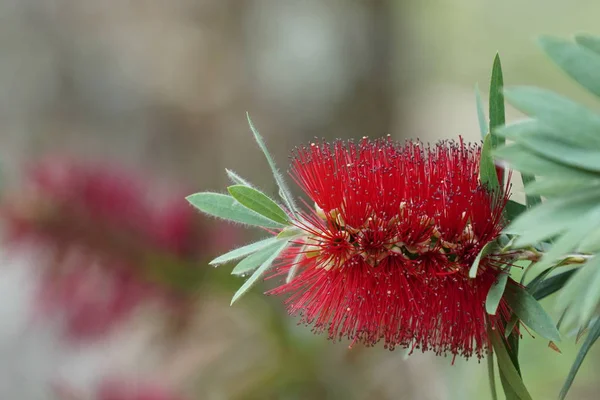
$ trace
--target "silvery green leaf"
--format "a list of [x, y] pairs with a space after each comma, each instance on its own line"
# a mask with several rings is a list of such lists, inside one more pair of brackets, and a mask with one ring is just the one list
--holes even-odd
[[203, 192], [187, 196], [186, 199], [189, 203], [204, 213], [212, 216], [248, 225], [270, 228], [283, 228], [285, 225], [271, 220], [245, 207], [232, 197], [223, 194], [208, 192]]
[[216, 265], [225, 263], [244, 257], [271, 245], [277, 241], [277, 237], [270, 237], [241, 247], [240, 247], [222, 255], [216, 258], [209, 263], [212, 265]]
[[284, 241], [271, 255], [270, 257], [263, 262], [260, 266], [246, 281], [238, 290], [234, 295], [232, 299], [231, 304], [232, 305], [242, 296], [271, 268], [274, 261], [284, 249], [288, 246], [288, 242]]
[[291, 192], [277, 168], [274, 160], [270, 153], [269, 153], [265, 143], [262, 137], [254, 126], [248, 112], [247, 115], [247, 119], [251, 130], [257, 143], [265, 156], [270, 167], [275, 180], [279, 188], [279, 193], [285, 204], [293, 215], [298, 214], [298, 209], [293, 199]]
[[243, 178], [233, 171], [226, 168], [226, 172], [229, 178], [234, 184], [246, 186], [250, 187], [254, 187], [251, 183]]
[[251, 210], [271, 220], [284, 225], [289, 225], [290, 223], [288, 216], [280, 206], [263, 193], [251, 187], [240, 185], [228, 186], [228, 190], [232, 197], [236, 199], [240, 203]]

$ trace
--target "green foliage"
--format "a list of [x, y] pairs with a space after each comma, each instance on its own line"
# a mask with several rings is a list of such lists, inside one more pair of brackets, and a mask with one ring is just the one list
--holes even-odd
[[477, 110], [478, 120], [481, 136], [484, 140], [489, 131], [487, 119], [485, 114], [484, 107], [481, 97], [481, 93], [477, 84], [475, 87], [475, 97]]
[[249, 187], [254, 187], [251, 183], [243, 178], [233, 171], [226, 168], [226, 172], [229, 178], [234, 184], [241, 185]]
[[192, 205], [202, 212], [209, 215], [231, 221], [249, 225], [270, 228], [281, 228], [285, 226], [284, 224], [277, 222], [265, 217], [246, 207], [232, 197], [223, 194], [208, 192], [203, 192], [187, 196], [186, 200]]
[[273, 244], [277, 241], [277, 237], [270, 237], [265, 239], [240, 247], [222, 255], [216, 258], [209, 263], [212, 265], [217, 265], [229, 262], [247, 256], [265, 248]]
[[488, 373], [488, 377], [490, 385], [490, 391], [492, 400], [498, 400], [498, 397], [496, 387], [494, 368], [494, 358], [493, 353], [490, 353], [487, 358]]
[[507, 285], [505, 292], [505, 299], [517, 317], [533, 330], [543, 337], [552, 341], [557, 342], [561, 340], [560, 335], [552, 319], [533, 296], [520, 286], [514, 283]]
[[289, 219], [286, 213], [281, 208], [281, 207], [263, 193], [251, 187], [240, 185], [228, 186], [228, 190], [232, 197], [251, 210], [271, 220], [284, 225], [289, 225]]
[[508, 221], [512, 221], [515, 219], [524, 212], [527, 208], [526, 206], [517, 202], [513, 200], [509, 200], [505, 208], [505, 214]]
[[586, 327], [596, 311], [600, 302], [600, 256], [595, 256], [592, 260], [568, 281], [563, 288], [558, 296], [557, 303], [558, 309], [566, 311], [563, 319], [563, 326], [568, 327], [575, 325], [582, 328]]
[[481, 260], [494, 251], [497, 247], [497, 243], [494, 241], [489, 242], [484, 246], [476, 257], [469, 271], [469, 277], [474, 279], [477, 275], [477, 273]]
[[559, 396], [559, 399], [562, 400], [565, 398], [574, 380], [579, 369], [583, 362], [585, 357], [593, 345], [597, 340], [600, 336], [600, 317], [592, 325], [589, 330], [589, 332], [579, 351], [573, 364], [570, 370]]
[[490, 289], [486, 298], [486, 302], [485, 304], [487, 314], [495, 315], [500, 302], [504, 294], [509, 274], [507, 273], [502, 273], [494, 284]]
[[231, 273], [233, 275], [244, 275], [256, 269], [260, 266], [271, 257], [275, 250], [279, 248], [283, 244], [280, 242], [275, 242], [267, 247], [262, 249], [257, 252], [250, 255], [238, 263]]
[[500, 186], [497, 175], [496, 170], [492, 156], [493, 143], [493, 139], [491, 134], [487, 134], [484, 140], [481, 152], [480, 165], [480, 181], [490, 189], [491, 191], [498, 192], [500, 191]]
[[287, 186], [283, 177], [279, 172], [277, 168], [274, 160], [270, 153], [269, 153], [262, 137], [254, 126], [247, 112], [247, 118], [249, 126], [257, 143], [265, 156], [270, 167], [275, 180], [279, 188], [279, 194], [282, 199], [289, 210], [294, 215], [298, 214], [298, 210], [292, 196], [291, 192]]
[[[587, 328], [597, 313], [600, 302], [600, 258], [596, 255], [600, 250], [600, 134], [600, 114], [578, 103], [546, 90], [528, 87], [518, 87], [505, 90], [506, 100], [531, 119], [498, 128], [496, 134], [512, 141], [494, 152], [495, 158], [505, 162], [523, 175], [530, 210], [520, 215], [505, 229], [505, 233], [517, 236], [513, 243], [515, 248], [539, 247], [541, 241], [552, 241], [535, 267], [544, 271], [530, 283], [528, 289], [531, 299], [541, 299], [560, 290], [557, 302], [559, 309], [563, 311], [562, 326], [567, 327], [575, 325], [580, 330]], [[600, 97], [600, 38], [587, 35], [578, 35], [574, 42], [545, 36], [538, 41], [543, 50], [558, 67], [591, 94]], [[587, 352], [600, 334], [600, 324], [595, 322], [580, 351], [561, 394], [561, 400], [565, 396]], [[560, 266], [574, 262], [582, 263], [588, 260], [581, 268], [550, 276], [550, 273]], [[536, 181], [526, 178], [527, 174], [536, 175]], [[507, 302], [512, 297], [507, 287], [506, 296]], [[546, 201], [539, 203], [540, 196], [544, 196]], [[555, 332], [548, 331], [545, 336], [551, 336]], [[518, 316], [528, 324], [522, 314]]]
[[516, 368], [507, 350], [504, 340], [496, 330], [489, 329], [489, 334], [497, 360], [501, 379], [507, 400], [532, 400], [531, 396], [528, 391], [523, 382], [519, 372]]
[[[490, 117], [489, 130], [492, 134], [492, 147], [496, 148], [500, 145], [504, 144], [504, 138], [498, 136], [494, 134], [495, 128], [505, 124], [505, 110], [503, 88], [504, 85], [500, 59], [499, 54], [496, 54], [493, 64], [490, 86], [489, 101], [489, 115]], [[500, 179], [501, 183], [504, 181]]]
[[550, 37], [542, 37], [539, 41], [540, 45], [549, 57], [565, 72], [585, 89], [596, 96], [600, 97], [600, 80], [598, 76], [600, 69], [600, 55], [592, 50], [585, 46], [562, 39]]
[[263, 277], [266, 272], [271, 268], [273, 262], [282, 251], [288, 246], [288, 242], [284, 240], [284, 242], [273, 248], [269, 257], [265, 259], [255, 272], [250, 276], [238, 290], [234, 295], [231, 301], [231, 306], [240, 298], [253, 286], [257, 283], [259, 279]]

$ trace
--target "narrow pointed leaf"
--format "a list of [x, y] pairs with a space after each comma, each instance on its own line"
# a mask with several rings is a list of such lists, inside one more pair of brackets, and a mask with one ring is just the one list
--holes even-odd
[[305, 255], [305, 250], [307, 246], [302, 246], [299, 250], [294, 260], [286, 278], [286, 283], [290, 283], [295, 277], [299, 268], [301, 260]]
[[269, 228], [282, 228], [284, 225], [269, 219], [249, 209], [241, 204], [232, 197], [227, 195], [209, 192], [203, 192], [187, 196], [186, 199], [189, 203], [204, 213], [212, 216], [244, 224]]
[[598, 319], [589, 330], [588, 335], [582, 345], [570, 370], [566, 380], [561, 390], [559, 397], [560, 400], [563, 400], [566, 396], [587, 354], [593, 345], [597, 340], [600, 336], [600, 319]]
[[569, 75], [583, 87], [597, 96], [600, 96], [600, 80], [598, 76], [600, 69], [600, 56], [593, 51], [587, 48], [566, 40], [546, 36], [540, 38], [538, 42], [547, 55], [565, 72]]
[[277, 237], [270, 237], [241, 247], [240, 247], [222, 255], [213, 260], [208, 264], [215, 265], [226, 263], [246, 256], [263, 249], [268, 246], [271, 245], [277, 241]]
[[600, 37], [590, 35], [586, 34], [580, 34], [575, 36], [575, 40], [577, 44], [590, 50], [599, 55], [600, 55]]
[[546, 176], [551, 176], [556, 178], [573, 179], [580, 179], [584, 178], [597, 179], [597, 174], [562, 164], [549, 159], [532, 152], [529, 148], [517, 143], [507, 145], [495, 150], [493, 154], [495, 158], [506, 162], [514, 169], [527, 174]]
[[489, 101], [489, 131], [492, 136], [492, 148], [496, 148], [500, 145], [504, 144], [504, 138], [499, 137], [494, 134], [495, 128], [505, 124], [505, 110], [503, 90], [503, 76], [499, 54], [496, 54], [493, 64], [490, 86]]
[[274, 261], [283, 250], [288, 246], [288, 242], [286, 241], [278, 247], [271, 255], [268, 259], [263, 262], [260, 266], [244, 283], [238, 290], [234, 295], [232, 299], [231, 304], [232, 305], [249, 290], [252, 286], [256, 284], [261, 277], [271, 268]]
[[482, 184], [486, 185], [492, 191], [499, 193], [500, 191], [500, 185], [498, 181], [498, 177], [496, 172], [496, 168], [491, 154], [493, 149], [492, 138], [491, 134], [489, 134], [485, 137], [481, 152], [480, 165], [480, 180]]
[[553, 276], [543, 280], [538, 284], [536, 286], [532, 293], [533, 296], [539, 301], [561, 289], [566, 283], [578, 270], [569, 270]]
[[526, 206], [517, 202], [513, 200], [509, 200], [506, 205], [505, 210], [506, 216], [508, 220], [508, 221], [512, 221], [518, 217], [520, 215], [526, 210]]
[[597, 173], [600, 178], [600, 150], [588, 147], [584, 148], [576, 147], [571, 146], [563, 141], [550, 137], [531, 136], [523, 139], [519, 143], [527, 147], [532, 151], [550, 160], [578, 169], [583, 169], [590, 172]]
[[493, 353], [489, 353], [487, 357], [488, 375], [488, 380], [489, 378], [491, 396], [492, 400], [498, 400], [495, 378], [494, 367], [494, 360]]
[[533, 296], [516, 284], [508, 284], [505, 291], [504, 297], [514, 313], [518, 316], [520, 320], [537, 333], [547, 339], [558, 343], [561, 339], [555, 323]]
[[[504, 89], [505, 96], [509, 103], [521, 111], [539, 120], [541, 124], [543, 136], [553, 136], [557, 139], [563, 139], [569, 143], [583, 147], [591, 145], [596, 148], [600, 143], [600, 137], [597, 133], [600, 126], [600, 115], [593, 111], [567, 98], [548, 90], [535, 87], [521, 86]], [[524, 135], [521, 137], [526, 138], [531, 135]]]
[[521, 235], [516, 240], [514, 246], [520, 246], [534, 245], [537, 243], [561, 233], [569, 227], [569, 223], [564, 221], [571, 222], [580, 218], [581, 216], [597, 206], [600, 193], [596, 190], [585, 190], [567, 197], [551, 199], [536, 206], [520, 216], [504, 229], [504, 233]]
[[600, 253], [600, 227], [588, 234], [588, 235], [579, 245], [576, 252], [585, 253]]
[[269, 152], [263, 139], [254, 125], [248, 113], [247, 114], [247, 121], [257, 143], [265, 156], [270, 167], [275, 180], [279, 188], [279, 192], [280, 196], [292, 214], [297, 215], [298, 209], [293, 199], [291, 192], [277, 168], [273, 158]]
[[287, 215], [281, 207], [263, 193], [251, 187], [240, 185], [228, 186], [228, 190], [232, 197], [236, 199], [240, 203], [248, 208], [269, 219], [284, 225], [289, 225], [289, 219]]
[[574, 252], [580, 243], [593, 231], [600, 225], [600, 207], [597, 207], [584, 214], [570, 224], [573, 229], [570, 229], [553, 242], [553, 244], [549, 251], [544, 254], [541, 260], [537, 263], [536, 267], [542, 270], [550, 267], [558, 263], [560, 258], [564, 258], [569, 253]]
[[519, 323], [519, 319], [516, 315], [512, 314], [511, 318], [508, 322], [505, 327], [505, 338], [508, 339], [513, 333], [515, 326]]
[[278, 239], [289, 238], [297, 237], [306, 234], [305, 231], [294, 226], [290, 226], [282, 230], [277, 236]]
[[491, 287], [486, 298], [486, 302], [485, 304], [487, 314], [495, 315], [500, 302], [504, 293], [506, 286], [508, 278], [509, 273], [501, 273], [497, 279], [497, 280]]
[[554, 197], [578, 191], [582, 189], [594, 186], [600, 187], [600, 180], [582, 179], [565, 179], [550, 177], [544, 177], [543, 179], [539, 179], [534, 182], [528, 184], [525, 188], [526, 193], [541, 196], [550, 197]]
[[231, 275], [243, 275], [247, 273], [256, 269], [272, 256], [272, 255], [282, 244], [277, 242], [270, 245], [248, 256], [238, 263], [236, 267], [232, 270]]
[[229, 178], [234, 184], [246, 186], [250, 187], [254, 187], [251, 183], [243, 178], [233, 171], [226, 168], [226, 172]]
[[492, 342], [493, 347], [498, 363], [499, 370], [502, 378], [510, 388], [518, 400], [532, 400], [531, 396], [523, 382], [521, 377], [514, 365], [507, 351], [504, 341], [498, 333], [497, 331], [491, 331], [490, 337]]
[[568, 328], [574, 326], [578, 327], [587, 326], [595, 311], [600, 301], [600, 257], [596, 256], [589, 261], [585, 266], [578, 268], [578, 272], [565, 284], [561, 291], [556, 303], [559, 310], [563, 311], [562, 325]]
[[484, 106], [481, 97], [481, 93], [477, 84], [475, 87], [475, 96], [477, 113], [480, 131], [482, 139], [486, 139], [485, 138], [489, 131], [488, 121], [485, 112]]
[[493, 251], [496, 245], [495, 241], [490, 241], [492, 242], [489, 242], [485, 245], [484, 246], [476, 257], [469, 271], [469, 277], [474, 279], [477, 275], [478, 268], [481, 261], [484, 258]]

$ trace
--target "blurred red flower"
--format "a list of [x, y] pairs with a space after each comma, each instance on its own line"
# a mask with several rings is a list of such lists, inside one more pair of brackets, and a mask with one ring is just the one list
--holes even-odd
[[176, 268], [187, 268], [186, 277], [198, 275], [201, 270], [193, 270], [197, 265], [192, 265], [204, 249], [200, 246], [203, 233], [194, 212], [179, 193], [167, 193], [145, 177], [108, 163], [98, 163], [61, 157], [51, 157], [34, 164], [25, 176], [24, 183], [9, 193], [3, 201], [1, 210], [6, 229], [5, 243], [14, 245], [29, 244], [43, 251], [43, 285], [40, 297], [40, 309], [44, 312], [60, 311], [66, 320], [68, 333], [74, 337], [92, 337], [104, 334], [114, 325], [128, 316], [142, 302], [160, 301], [167, 304], [179, 301], [182, 293], [165, 278]]
[[307, 238], [299, 242], [280, 259], [274, 276], [286, 276], [291, 268], [298, 269], [295, 278], [268, 293], [289, 296], [286, 303], [291, 314], [301, 314], [301, 322], [312, 325], [315, 332], [326, 331], [331, 339], [346, 338], [372, 346], [382, 339], [390, 350], [398, 346], [443, 354], [483, 357], [490, 349], [487, 327], [502, 329], [500, 315], [508, 316], [509, 309], [505, 301], [501, 301], [499, 315], [487, 315], [485, 308], [486, 295], [501, 273], [502, 260], [495, 255], [486, 256], [482, 261], [476, 278], [470, 280], [468, 272], [477, 255], [485, 244], [497, 237], [503, 227], [502, 214], [508, 195], [495, 195], [479, 182], [480, 147], [449, 141], [430, 147], [412, 141], [403, 146], [387, 139], [371, 141], [365, 138], [357, 144], [352, 142], [316, 143], [298, 149], [293, 158], [292, 176], [314, 202], [316, 211], [299, 218], [295, 224], [306, 232]]

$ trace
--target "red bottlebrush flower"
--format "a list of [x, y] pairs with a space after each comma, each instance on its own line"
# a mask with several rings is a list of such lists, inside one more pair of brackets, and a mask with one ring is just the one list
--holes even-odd
[[[483, 258], [475, 279], [468, 278], [468, 271], [483, 246], [498, 236], [503, 226], [502, 212], [508, 196], [493, 194], [479, 182], [480, 147], [447, 141], [429, 148], [418, 142], [401, 145], [390, 140], [365, 140], [358, 143], [315, 143], [297, 150], [293, 158], [292, 177], [315, 203], [316, 212], [302, 216], [295, 224], [307, 234], [280, 259], [274, 276], [286, 276], [292, 267], [297, 270], [295, 278], [268, 293], [288, 296], [286, 303], [291, 314], [301, 314], [301, 322], [312, 325], [315, 332], [326, 332], [334, 340], [344, 338], [370, 346], [382, 340], [390, 350], [398, 346], [443, 354], [481, 357], [490, 350], [487, 326], [502, 329], [500, 315], [488, 315], [484, 307], [487, 293], [500, 274], [501, 259], [493, 255]], [[500, 304], [500, 313], [507, 315], [509, 308], [503, 299]]]
[[0, 210], [5, 223], [6, 243], [11, 244], [27, 243], [44, 249], [43, 287], [40, 294], [41, 311], [47, 312], [57, 309], [64, 315], [69, 333], [75, 337], [89, 337], [104, 334], [114, 325], [128, 316], [134, 308], [144, 302], [159, 300], [168, 305], [181, 303], [179, 293], [156, 279], [155, 271], [147, 265], [153, 257], [168, 260], [158, 267], [168, 269], [170, 261], [184, 263], [197, 260], [201, 232], [194, 212], [179, 195], [166, 197], [145, 178], [111, 165], [93, 163], [65, 158], [48, 158], [34, 165], [25, 178], [24, 185], [9, 193]]

